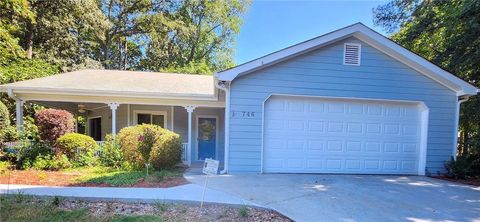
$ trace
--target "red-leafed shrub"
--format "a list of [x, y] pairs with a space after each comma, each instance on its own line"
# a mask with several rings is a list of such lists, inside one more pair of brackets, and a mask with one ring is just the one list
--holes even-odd
[[53, 143], [61, 136], [67, 133], [70, 133], [74, 131], [74, 119], [72, 114], [67, 111], [63, 110], [53, 109], [45, 109], [40, 111], [35, 114], [35, 123], [38, 127], [39, 134], [41, 139], [49, 142]]

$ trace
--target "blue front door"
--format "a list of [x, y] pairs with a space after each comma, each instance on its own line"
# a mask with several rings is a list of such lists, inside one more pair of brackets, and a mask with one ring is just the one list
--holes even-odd
[[198, 158], [199, 160], [203, 160], [207, 158], [210, 158], [215, 159], [216, 147], [216, 118], [203, 118], [203, 117], [198, 119], [198, 139], [197, 137], [198, 145]]

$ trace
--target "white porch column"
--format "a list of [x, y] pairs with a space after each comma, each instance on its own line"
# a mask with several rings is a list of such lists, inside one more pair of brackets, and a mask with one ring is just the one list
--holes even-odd
[[24, 131], [23, 130], [23, 109], [24, 101], [23, 101], [19, 99], [15, 99], [16, 103], [16, 122], [17, 130], [20, 132]]
[[194, 110], [196, 107], [191, 105], [183, 107], [187, 110], [188, 114], [188, 141], [187, 156], [187, 160], [189, 167], [191, 164], [192, 160], [191, 156], [192, 146], [192, 114]]
[[112, 114], [112, 136], [115, 136], [116, 134], [116, 109], [118, 108], [119, 104], [120, 103], [116, 103], [112, 102], [113, 103], [108, 103], [109, 108], [110, 107]]

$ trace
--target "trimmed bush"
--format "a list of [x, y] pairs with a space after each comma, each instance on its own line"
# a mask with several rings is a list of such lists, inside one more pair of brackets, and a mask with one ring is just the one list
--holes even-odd
[[86, 135], [75, 133], [67, 133], [57, 139], [56, 145], [57, 153], [66, 155], [71, 162], [76, 166], [82, 166], [91, 165], [93, 162], [94, 151], [98, 149], [98, 145], [92, 137]]
[[150, 162], [155, 169], [161, 169], [170, 168], [174, 166], [181, 161], [181, 153], [182, 153], [180, 136], [173, 132], [166, 130], [167, 131], [158, 138], [155, 144], [152, 148], [150, 155]]
[[154, 138], [149, 156], [149, 161], [155, 169], [171, 168], [180, 161], [181, 155], [181, 143], [179, 135], [175, 133], [155, 125], [146, 124], [140, 125], [123, 128], [117, 136], [118, 141], [122, 150], [123, 155], [126, 161], [133, 167], [137, 169], [142, 169], [148, 161], [144, 159], [143, 155], [141, 153], [140, 149], [145, 149], [145, 145], [140, 144], [146, 140], [144, 140], [146, 132], [153, 134]]
[[39, 134], [41, 139], [49, 142], [53, 143], [61, 136], [67, 133], [70, 133], [74, 131], [74, 119], [72, 114], [67, 111], [63, 110], [53, 109], [45, 109], [40, 111], [35, 114], [35, 123], [38, 127]]
[[124, 161], [122, 150], [119, 144], [117, 139], [114, 139], [110, 134], [105, 137], [105, 141], [103, 144], [101, 154], [99, 159], [101, 164], [104, 166], [108, 167], [121, 168]]

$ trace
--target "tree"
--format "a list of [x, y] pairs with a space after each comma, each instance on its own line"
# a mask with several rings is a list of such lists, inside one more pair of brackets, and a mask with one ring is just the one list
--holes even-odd
[[[480, 1], [470, 0], [432, 1], [408, 0], [393, 0], [388, 3], [374, 9], [374, 20], [376, 24], [384, 27], [389, 32], [394, 34], [390, 37], [396, 42], [431, 61], [437, 65], [480, 88], [480, 41]], [[480, 155], [480, 100], [478, 96], [472, 96], [469, 101], [463, 103], [460, 116], [460, 129], [462, 136], [458, 155]]]
[[135, 37], [139, 36], [145, 33], [147, 28], [151, 25], [150, 20], [154, 15], [165, 11], [169, 5], [168, 1], [156, 0], [100, 0], [100, 7], [106, 17], [112, 25], [104, 34], [104, 38], [99, 42], [100, 44], [96, 56], [106, 68], [126, 69], [132, 66], [131, 61], [138, 61], [141, 54], [139, 49], [141, 44], [139, 41], [135, 41]]
[[8, 65], [8, 63], [13, 61], [19, 58], [25, 58], [25, 52], [19, 44], [19, 39], [17, 36], [21, 31], [22, 28], [20, 24], [26, 22], [34, 23], [35, 21], [34, 13], [30, 9], [27, 0], [5, 0], [0, 2], [0, 66]]
[[34, 13], [36, 17], [36, 22], [27, 21], [23, 26], [23, 32], [21, 36], [23, 48], [27, 51], [27, 58], [39, 58], [60, 66], [63, 71], [72, 71], [71, 66], [87, 63], [88, 58], [90, 58], [98, 44], [103, 38], [104, 34], [104, 30], [111, 26], [99, 8], [96, 0], [73, 0], [55, 1], [29, 0], [31, 9]]
[[[35, 14], [30, 7], [27, 0], [6, 0], [0, 2], [0, 84], [4, 84], [19, 81], [46, 76], [58, 73], [58, 67], [42, 60], [38, 59], [27, 60], [27, 54], [20, 44], [20, 40], [26, 23], [34, 24], [36, 22], [35, 18]], [[0, 101], [8, 107], [10, 115], [9, 119], [13, 122], [15, 110], [15, 102], [5, 94], [0, 94]], [[36, 106], [26, 102], [24, 109], [27, 116], [32, 116], [35, 112]]]
[[[149, 33], [150, 39], [146, 52], [147, 56], [142, 62], [142, 68], [149, 70], [157, 70], [178, 72], [179, 71], [200, 71], [207, 74], [215, 70], [227, 68], [233, 66], [232, 55], [232, 49], [234, 42], [234, 38], [239, 32], [242, 21], [241, 17], [251, 2], [240, 0], [233, 0], [231, 1], [183, 1], [170, 16], [159, 16], [152, 19], [153, 24]], [[208, 66], [208, 69], [202, 68], [198, 70], [189, 68], [197, 65]]]

